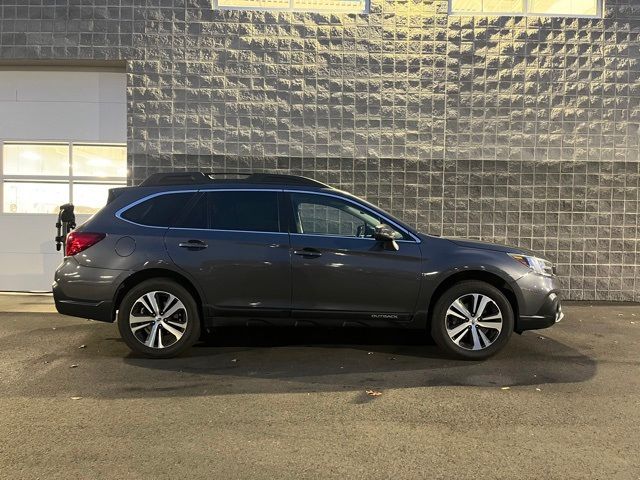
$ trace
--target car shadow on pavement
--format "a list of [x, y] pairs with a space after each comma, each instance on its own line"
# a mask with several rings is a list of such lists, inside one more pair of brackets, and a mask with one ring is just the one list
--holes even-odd
[[284, 328], [259, 328], [219, 329], [208, 341], [197, 344], [180, 358], [153, 360], [134, 356], [119, 337], [115, 325], [74, 320], [51, 314], [10, 314], [11, 321], [6, 323], [0, 348], [0, 396], [54, 396], [111, 398], [212, 396], [251, 393], [337, 392], [447, 386], [495, 387], [583, 382], [593, 378], [597, 369], [597, 361], [585, 353], [590, 349], [578, 341], [571, 345], [554, 340], [554, 332], [527, 332], [521, 336], [514, 334], [505, 349], [484, 362], [463, 361], [446, 357], [425, 334], [404, 330]]
[[[308, 391], [357, 390], [366, 388], [385, 389], [440, 386], [484, 386], [488, 387], [583, 382], [593, 377], [597, 367], [595, 360], [566, 345], [533, 332], [513, 336], [505, 350], [485, 362], [456, 360], [445, 356], [426, 335], [404, 330], [378, 330], [246, 328], [220, 330], [206, 342], [197, 345], [185, 356], [168, 360], [150, 360], [129, 355], [124, 362], [157, 373], [191, 375], [204, 381], [193, 386], [194, 391], [206, 386], [216, 387], [214, 391], [207, 388], [207, 394], [218, 394]], [[186, 391], [174, 391], [178, 395], [186, 395]]]

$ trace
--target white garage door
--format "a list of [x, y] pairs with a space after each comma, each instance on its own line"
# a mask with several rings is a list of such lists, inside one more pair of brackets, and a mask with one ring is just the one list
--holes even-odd
[[105, 203], [108, 189], [126, 183], [126, 76], [124, 72], [92, 69], [67, 70], [61, 69], [6, 68], [0, 70], [0, 199], [2, 203], [0, 214], [0, 291], [50, 291], [54, 271], [63, 255], [55, 250], [54, 238], [58, 207], [70, 201], [75, 203], [79, 224]]

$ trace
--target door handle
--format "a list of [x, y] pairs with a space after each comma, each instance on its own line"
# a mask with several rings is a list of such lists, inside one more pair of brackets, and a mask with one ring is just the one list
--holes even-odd
[[302, 256], [306, 258], [316, 258], [322, 256], [322, 254], [320, 251], [313, 248], [305, 248], [301, 250], [294, 250], [293, 254], [297, 255]]
[[177, 245], [181, 248], [192, 249], [196, 250], [203, 249], [207, 248], [208, 246], [204, 241], [198, 240], [188, 240], [190, 241], [178, 243], [180, 244]]

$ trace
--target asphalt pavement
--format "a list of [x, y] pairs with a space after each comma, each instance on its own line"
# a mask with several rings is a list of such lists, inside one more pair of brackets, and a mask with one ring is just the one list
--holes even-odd
[[51, 307], [51, 297], [0, 296], [0, 478], [13, 479], [234, 479], [371, 478], [468, 479], [640, 479], [640, 305], [567, 304], [565, 320], [550, 329], [513, 336], [506, 350], [486, 362], [465, 362], [444, 357], [426, 337], [417, 333], [380, 330], [250, 329], [223, 330], [179, 359], [151, 360], [134, 357], [119, 338], [116, 326], [57, 315]]

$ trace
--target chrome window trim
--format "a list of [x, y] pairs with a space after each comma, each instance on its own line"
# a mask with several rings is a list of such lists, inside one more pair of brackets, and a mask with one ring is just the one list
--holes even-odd
[[[396, 241], [412, 243], [421, 243], [421, 240], [414, 234], [382, 214], [348, 197], [325, 192], [298, 190], [291, 190], [285, 189], [284, 192], [289, 193], [300, 193], [325, 196], [341, 199], [359, 207], [380, 218], [390, 225], [410, 236], [414, 240], [396, 240]], [[296, 231], [295, 235], [305, 235], [326, 236], [342, 238], [358, 238], [366, 240], [369, 238], [335, 235], [313, 234], [297, 233]]]
[[118, 219], [139, 226], [148, 228], [182, 230], [210, 231], [244, 233], [250, 233], [294, 235], [306, 235], [339, 238], [370, 240], [375, 240], [370, 238], [337, 235], [309, 234], [293, 232], [282, 232], [238, 230], [204, 229], [179, 227], [159, 226], [155, 226], [140, 224], [123, 218], [122, 214], [131, 208], [145, 201], [162, 195], [182, 193], [192, 193], [219, 192], [230, 191], [234, 192], [243, 191], [251, 191], [285, 193], [298, 193], [316, 195], [331, 197], [346, 201], [382, 219], [386, 223], [392, 226], [410, 236], [414, 240], [396, 240], [399, 242], [420, 244], [421, 240], [410, 231], [403, 227], [386, 216], [348, 197], [327, 192], [314, 191], [308, 190], [265, 188], [206, 188], [202, 189], [177, 190], [158, 192], [145, 196], [119, 209], [115, 214]]
[[248, 188], [243, 187], [239, 188], [229, 188], [207, 189], [199, 189], [198, 192], [211, 192], [230, 191], [234, 192], [239, 191], [250, 191], [273, 192], [279, 192], [279, 193], [283, 192], [283, 188], [277, 189], [279, 188]]
[[[330, 234], [321, 234], [299, 233], [292, 233], [289, 235], [296, 236], [308, 236], [329, 238], [348, 239], [359, 240], [372, 241], [376, 241], [374, 238], [368, 237], [347, 236]], [[403, 240], [395, 240], [396, 242], [401, 243], [406, 243], [417, 244], [418, 242], [411, 240], [407, 240], [401, 239]]]
[[199, 228], [177, 227], [168, 227], [169, 230], [173, 230], [202, 231], [210, 232], [231, 233], [246, 233], [257, 234], [280, 235], [289, 235], [289, 232], [258, 231], [250, 230], [236, 230], [214, 229]]

